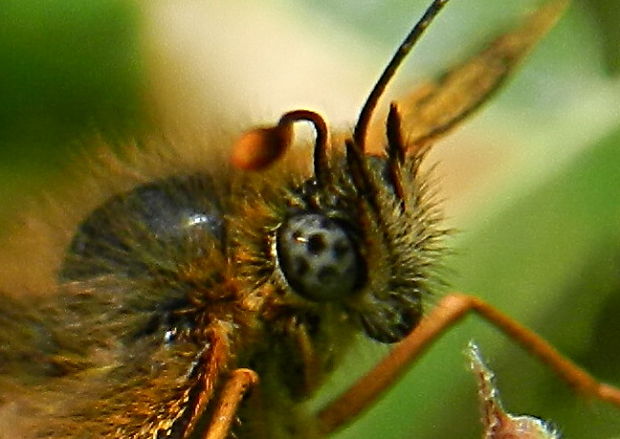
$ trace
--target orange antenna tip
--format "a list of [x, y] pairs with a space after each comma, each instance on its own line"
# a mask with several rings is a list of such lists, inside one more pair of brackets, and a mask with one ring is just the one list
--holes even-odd
[[239, 169], [255, 171], [262, 170], [270, 166], [284, 154], [291, 142], [292, 137], [291, 124], [280, 124], [275, 126], [267, 128], [256, 128], [246, 132], [238, 139], [233, 148], [231, 159], [232, 165]]

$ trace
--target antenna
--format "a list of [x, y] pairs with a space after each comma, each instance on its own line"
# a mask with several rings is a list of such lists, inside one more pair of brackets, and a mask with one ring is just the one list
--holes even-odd
[[383, 94], [389, 82], [402, 62], [414, 46], [429, 25], [449, 0], [434, 0], [432, 4], [427, 8], [423, 16], [414, 26], [400, 45], [373, 88], [368, 97], [359, 115], [354, 131], [353, 139], [355, 144], [361, 151], [365, 151], [365, 141], [369, 123], [378, 101]]

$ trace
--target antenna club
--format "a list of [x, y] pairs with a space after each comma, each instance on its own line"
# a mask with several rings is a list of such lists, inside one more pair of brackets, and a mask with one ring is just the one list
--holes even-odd
[[257, 171], [265, 169], [279, 159], [287, 150], [292, 140], [292, 129], [290, 123], [276, 125], [271, 127], [259, 127], [246, 132], [237, 140], [233, 148], [231, 159], [233, 166], [242, 170]]
[[292, 125], [296, 122], [303, 121], [310, 122], [316, 131], [315, 152], [315, 172], [320, 173], [327, 160], [325, 156], [328, 135], [326, 123], [320, 115], [312, 111], [306, 110], [294, 110], [282, 115], [277, 125], [269, 127], [261, 127], [250, 130], [241, 135], [234, 145], [231, 160], [234, 167], [243, 170], [257, 171], [265, 169], [283, 156], [291, 143], [293, 134]]

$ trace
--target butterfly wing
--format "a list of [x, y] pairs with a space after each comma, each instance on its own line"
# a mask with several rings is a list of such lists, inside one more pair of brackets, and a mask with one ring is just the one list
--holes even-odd
[[515, 29], [497, 38], [483, 50], [462, 64], [448, 71], [437, 79], [424, 84], [413, 92], [398, 101], [398, 108], [401, 114], [403, 131], [409, 152], [415, 153], [451, 131], [476, 110], [504, 83], [512, 72], [536, 44], [553, 26], [568, 4], [566, 0], [556, 0], [542, 7]]

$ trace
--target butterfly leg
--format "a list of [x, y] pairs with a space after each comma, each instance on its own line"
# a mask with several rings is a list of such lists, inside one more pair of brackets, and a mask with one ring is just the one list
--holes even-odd
[[252, 370], [243, 368], [239, 368], [231, 372], [221, 392], [219, 401], [214, 409], [212, 420], [202, 439], [226, 439], [236, 418], [236, 414], [240, 404], [246, 395], [258, 382], [258, 375]]
[[519, 344], [526, 350], [546, 364], [566, 382], [580, 392], [620, 406], [620, 389], [598, 381], [570, 360], [560, 354], [557, 350], [541, 337], [477, 297], [454, 293], [444, 297], [416, 329], [397, 346], [376, 366], [365, 376], [359, 380], [340, 396], [320, 411], [318, 417], [323, 432], [329, 433], [343, 426], [373, 404], [380, 395], [396, 382], [435, 340], [470, 312], [474, 312], [484, 318]]

